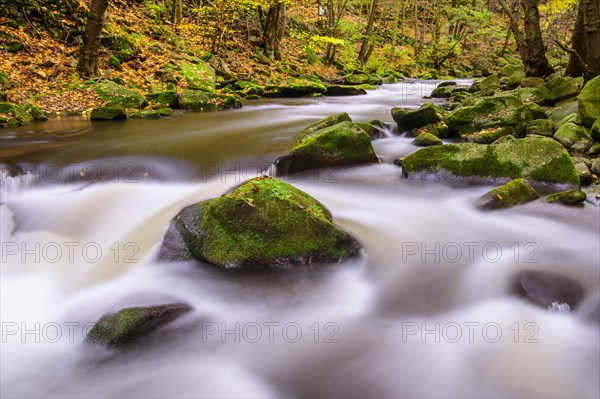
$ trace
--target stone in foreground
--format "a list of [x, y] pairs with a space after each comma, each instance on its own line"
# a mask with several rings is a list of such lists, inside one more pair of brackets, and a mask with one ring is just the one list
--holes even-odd
[[114, 314], [108, 314], [103, 316], [93, 327], [86, 336], [86, 341], [101, 344], [109, 348], [114, 348], [141, 337], [148, 334], [153, 330], [170, 322], [191, 310], [191, 307], [182, 303], [175, 303], [166, 305], [145, 307], [132, 307], [123, 309]]
[[423, 148], [405, 158], [403, 164], [403, 173], [409, 177], [417, 173], [430, 174], [442, 173], [446, 171], [455, 176], [483, 178], [525, 178], [531, 181], [559, 184], [579, 185], [579, 178], [572, 159], [561, 144], [550, 138], [540, 137], [506, 140], [489, 145], [470, 143], [450, 144]]
[[418, 129], [431, 124], [436, 124], [443, 121], [443, 109], [429, 102], [416, 109], [411, 109], [394, 107], [391, 111], [392, 116], [401, 131], [406, 130]]
[[360, 245], [354, 237], [333, 224], [330, 212], [320, 203], [307, 194], [280, 180], [264, 176], [250, 180], [228, 194], [184, 208], [172, 221], [159, 252], [160, 260], [177, 260], [193, 258], [226, 268], [243, 267], [272, 267], [289, 268], [294, 265], [308, 265], [316, 263], [332, 263], [357, 255]]
[[531, 186], [527, 180], [519, 178], [491, 190], [478, 199], [477, 203], [477, 207], [481, 209], [488, 210], [499, 209], [506, 208], [536, 200], [540, 197]]
[[584, 124], [589, 128], [591, 128], [596, 119], [600, 117], [600, 76], [597, 76], [586, 83], [578, 98], [579, 111], [581, 115]]

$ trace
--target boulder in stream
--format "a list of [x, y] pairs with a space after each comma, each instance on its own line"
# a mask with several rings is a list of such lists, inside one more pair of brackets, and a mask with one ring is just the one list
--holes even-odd
[[554, 273], [538, 270], [525, 270], [518, 273], [515, 277], [511, 285], [511, 291], [520, 297], [524, 298], [544, 308], [552, 307], [555, 302], [559, 305], [566, 304], [573, 310], [583, 298], [584, 294], [584, 290], [581, 284], [569, 278]]
[[391, 112], [394, 120], [397, 124], [400, 130], [408, 130], [417, 129], [432, 124], [436, 124], [442, 121], [443, 119], [444, 110], [429, 101], [417, 109], [413, 109], [396, 107], [392, 108]]
[[331, 213], [320, 203], [304, 192], [278, 179], [263, 176], [248, 181], [229, 193], [217, 198], [204, 201], [184, 208], [172, 221], [159, 252], [160, 260], [176, 260], [193, 258], [225, 268], [249, 267], [256, 268], [289, 268], [295, 265], [309, 265], [317, 263], [332, 263], [357, 255], [360, 245], [354, 237], [333, 224]]
[[554, 202], [566, 205], [577, 205], [583, 203], [587, 199], [587, 195], [584, 191], [575, 189], [574, 190], [570, 190], [556, 193], [546, 196], [546, 201], [550, 203], [554, 203]]
[[540, 197], [535, 190], [534, 190], [526, 179], [519, 178], [491, 190], [478, 199], [477, 203], [477, 207], [481, 209], [488, 210], [499, 209], [506, 208], [536, 200]]

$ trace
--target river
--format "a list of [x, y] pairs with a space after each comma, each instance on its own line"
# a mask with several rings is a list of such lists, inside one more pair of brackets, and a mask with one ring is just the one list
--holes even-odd
[[[223, 194], [234, 186], [265, 171], [276, 158], [290, 150], [296, 131], [325, 116], [345, 110], [355, 122], [379, 119], [393, 124], [390, 111], [393, 106], [417, 107], [435, 86], [434, 80], [385, 85], [365, 96], [252, 102], [235, 111], [186, 114], [165, 119], [96, 123], [72, 117], [0, 132], [0, 160], [27, 174], [15, 177], [2, 174], [0, 197], [1, 239], [2, 397], [98, 398], [103, 397], [455, 397], [600, 397], [600, 327], [592, 315], [600, 300], [600, 211], [592, 201], [574, 209], [538, 201], [497, 212], [478, 212], [473, 202], [493, 185], [462, 185], [404, 179], [392, 160], [418, 150], [409, 139], [387, 131], [386, 137], [372, 142], [381, 164], [312, 172], [288, 180], [329, 207], [336, 223], [357, 237], [365, 248], [358, 258], [335, 265], [277, 273], [241, 273], [194, 262], [159, 263], [155, 257], [170, 220], [184, 206]], [[84, 342], [83, 335], [100, 316], [130, 306], [171, 303], [188, 302], [194, 310], [131, 347], [111, 352]], [[519, 270], [547, 270], [578, 281], [587, 290], [583, 303], [571, 312], [550, 312], [511, 294], [511, 281]]]

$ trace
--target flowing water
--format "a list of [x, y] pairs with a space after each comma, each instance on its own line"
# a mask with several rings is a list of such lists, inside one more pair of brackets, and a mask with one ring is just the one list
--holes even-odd
[[[67, 118], [2, 132], [0, 161], [25, 175], [2, 178], [1, 235], [2, 397], [176, 397], [561, 397], [599, 397], [600, 362], [598, 308], [600, 301], [600, 209], [591, 201], [581, 208], [567, 208], [538, 201], [504, 211], [482, 213], [472, 203], [492, 186], [447, 184], [403, 179], [393, 160], [416, 150], [409, 139], [387, 131], [386, 137], [372, 142], [382, 164], [305, 173], [288, 181], [318, 199], [332, 211], [336, 223], [357, 236], [365, 249], [359, 258], [334, 265], [275, 273], [253, 273], [225, 270], [194, 262], [159, 263], [155, 256], [170, 219], [184, 206], [219, 195], [266, 170], [275, 159], [289, 150], [296, 132], [316, 119], [346, 110], [355, 121], [383, 120], [392, 124], [391, 106], [418, 106], [434, 85], [434, 81], [384, 85], [366, 96], [255, 102], [233, 112], [195, 113], [159, 120], [99, 123]], [[188, 302], [193, 311], [125, 350], [109, 351], [84, 342], [83, 335], [100, 316], [129, 306], [171, 303]], [[582, 304], [571, 312], [549, 311], [511, 295], [511, 281], [519, 270], [549, 270], [580, 282], [587, 292]]]

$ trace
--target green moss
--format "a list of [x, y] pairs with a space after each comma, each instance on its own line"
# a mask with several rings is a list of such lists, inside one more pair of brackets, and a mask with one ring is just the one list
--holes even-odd
[[366, 89], [362, 88], [358, 86], [346, 85], [334, 85], [330, 86], [327, 86], [327, 90], [326, 94], [329, 96], [346, 96], [363, 95], [367, 95]]
[[192, 64], [183, 62], [181, 68], [181, 72], [187, 82], [188, 88], [194, 90], [201, 90], [213, 94], [217, 91], [215, 86], [216, 78], [215, 70], [209, 65], [204, 63]]
[[106, 80], [92, 86], [94, 90], [103, 100], [105, 100], [109, 102], [108, 106], [114, 108], [133, 108], [138, 109], [145, 105], [146, 101], [142, 95], [132, 90], [111, 81]]
[[578, 103], [580, 114], [585, 125], [589, 128], [591, 128], [596, 119], [600, 117], [600, 76], [596, 76], [596, 77], [587, 82], [580, 94], [578, 98]]
[[378, 161], [373, 149], [369, 135], [358, 125], [350, 122], [343, 122], [333, 126], [319, 130], [301, 139], [288, 155], [280, 158], [277, 162], [277, 173], [282, 174], [295, 173], [304, 170], [336, 166], [345, 166], [366, 163], [377, 163]]
[[568, 122], [559, 127], [553, 137], [566, 148], [576, 151], [585, 152], [590, 148], [593, 142], [589, 131], [585, 127], [574, 124], [575, 123]]
[[420, 172], [437, 173], [446, 170], [457, 176], [469, 176], [485, 178], [525, 178], [536, 181], [552, 183], [565, 183], [579, 185], [579, 180], [572, 159], [563, 147], [553, 139], [547, 138], [526, 138], [514, 140], [506, 140], [496, 144], [489, 145], [465, 143], [424, 148], [406, 157], [403, 162], [403, 169], [405, 174]]
[[334, 114], [326, 117], [318, 121], [311, 124], [298, 133], [298, 138], [302, 138], [307, 136], [317, 131], [325, 128], [330, 127], [342, 122], [352, 122], [351, 118], [347, 113], [343, 112], [343, 113]]
[[27, 111], [26, 107], [19, 105], [7, 102], [0, 102], [0, 115], [4, 115], [3, 116], [4, 121], [0, 123], [11, 127], [24, 125], [32, 122], [33, 120], [31, 114]]
[[136, 119], [156, 119], [160, 118], [160, 115], [158, 111], [154, 110], [140, 110], [130, 115], [131, 118]]
[[188, 110], [192, 110], [199, 111], [197, 110], [207, 111], [215, 109], [215, 105], [211, 102], [211, 95], [205, 91], [197, 90], [184, 90], [179, 97], [179, 104], [181, 108]]
[[431, 124], [421, 128], [413, 130], [412, 134], [417, 136], [423, 133], [428, 133], [440, 138], [444, 138], [448, 137], [449, 133], [449, 129], [447, 125], [443, 122], [438, 122], [440, 123]]
[[333, 262], [355, 255], [358, 249], [358, 244], [352, 236], [336, 227], [332, 222], [331, 214], [324, 206], [307, 194], [280, 180], [266, 177], [261, 177], [249, 181], [233, 191], [218, 198], [202, 202], [195, 206], [199, 225], [197, 231], [201, 233], [201, 237], [193, 237], [189, 229], [180, 224], [182, 236], [195, 257], [223, 267], [255, 266], [287, 266], [295, 264], [322, 262]]
[[584, 202], [587, 198], [586, 193], [580, 190], [570, 190], [566, 191], [552, 194], [546, 197], [546, 201], [550, 203], [554, 203], [555, 202], [560, 203], [566, 205], [576, 205]]
[[539, 197], [535, 190], [531, 186], [527, 180], [519, 178], [491, 190], [478, 199], [478, 205], [479, 208], [488, 210], [506, 208], [525, 203], [538, 199]]
[[417, 146], [421, 146], [423, 147], [430, 146], [443, 145], [442, 141], [436, 136], [432, 134], [428, 133], [420, 133], [416, 138], [413, 143]]
[[463, 136], [466, 140], [473, 143], [484, 144], [490, 144], [494, 142], [503, 137], [510, 135], [515, 135], [515, 129], [511, 126], [504, 127], [496, 127], [488, 128], [481, 130], [469, 135]]
[[533, 120], [528, 123], [526, 127], [526, 133], [529, 134], [541, 135], [542, 136], [551, 137], [554, 135], [555, 127], [554, 123], [550, 120], [546, 119], [536, 119], [538, 120]]
[[175, 90], [168, 90], [166, 91], [161, 91], [148, 94], [146, 96], [147, 99], [155, 104], [160, 107], [178, 108], [179, 102], [177, 94]]
[[128, 119], [123, 109], [108, 106], [106, 107], [102, 107], [93, 109], [90, 116], [90, 120], [123, 120]]
[[392, 116], [397, 125], [400, 130], [407, 130], [418, 129], [425, 126], [442, 122], [445, 111], [431, 102], [427, 102], [417, 109], [409, 109], [396, 107], [391, 109]]
[[567, 98], [576, 96], [580, 92], [581, 88], [579, 83], [576, 79], [569, 77], [556, 77], [537, 87], [533, 93], [531, 98], [533, 102], [537, 103], [539, 105], [550, 105]]
[[86, 336], [86, 341], [94, 343], [99, 343], [111, 348], [117, 347], [146, 334], [150, 331], [173, 320], [192, 309], [187, 305], [183, 304], [171, 304], [167, 305], [148, 307], [136, 307], [126, 308], [121, 310], [115, 314], [109, 314], [102, 317], [93, 327]]

